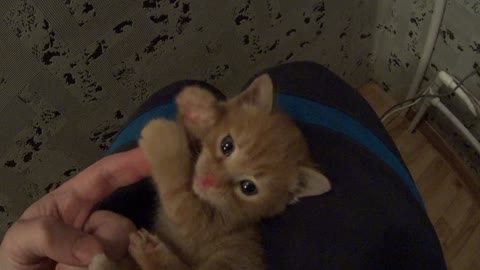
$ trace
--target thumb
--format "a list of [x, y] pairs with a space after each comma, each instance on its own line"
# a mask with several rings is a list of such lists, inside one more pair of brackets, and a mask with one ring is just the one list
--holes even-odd
[[[103, 252], [102, 244], [97, 240], [94, 236], [76, 231], [78, 234], [75, 238], [76, 239], [73, 244], [71, 253], [74, 258], [79, 260], [83, 264], [89, 264], [94, 256], [98, 254]], [[57, 260], [57, 262], [68, 263], [67, 261]]]
[[52, 217], [40, 217], [32, 219], [21, 220], [14, 224], [5, 236], [3, 245], [6, 247], [8, 255], [19, 264], [28, 265], [33, 265], [37, 264], [46, 258], [48, 258], [57, 262], [71, 265], [84, 266], [88, 265], [93, 257], [97, 254], [103, 252], [103, 248], [99, 241], [94, 237], [63, 223], [59, 220]]

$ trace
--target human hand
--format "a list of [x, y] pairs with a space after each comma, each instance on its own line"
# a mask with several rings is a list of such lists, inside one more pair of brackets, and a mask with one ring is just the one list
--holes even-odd
[[132, 150], [106, 157], [87, 168], [55, 190], [46, 195], [30, 206], [6, 233], [0, 247], [0, 264], [4, 270], [39, 270], [62, 269], [65, 265], [84, 266], [89, 264], [93, 256], [99, 253], [105, 253], [113, 257], [125, 255], [128, 244], [128, 233], [136, 228], [128, 219], [107, 211], [98, 211], [91, 214], [91, 210], [94, 205], [120, 187], [135, 183], [150, 174], [150, 168], [141, 150], [137, 148]]

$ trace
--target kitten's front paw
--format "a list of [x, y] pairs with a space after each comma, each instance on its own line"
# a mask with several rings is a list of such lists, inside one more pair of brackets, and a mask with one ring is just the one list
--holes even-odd
[[151, 234], [144, 229], [142, 229], [130, 234], [130, 243], [128, 249], [131, 257], [135, 260], [142, 270], [157, 269], [163, 256], [164, 256], [164, 252], [167, 248], [163, 242], [159, 240], [157, 236]]
[[154, 162], [161, 158], [171, 161], [173, 157], [175, 159], [184, 157], [189, 158], [189, 154], [188, 141], [185, 133], [175, 122], [164, 119], [156, 119], [149, 122], [144, 128], [141, 133], [141, 137], [139, 141], [139, 144], [142, 149], [147, 155], [151, 162]]
[[141, 229], [137, 231], [130, 234], [130, 238], [129, 251], [131, 253], [137, 253], [141, 252], [150, 253], [155, 251], [159, 245], [163, 245], [163, 244], [158, 238], [158, 237], [150, 233], [146, 230], [145, 229]]
[[197, 139], [202, 138], [206, 131], [214, 125], [219, 115], [219, 111], [217, 105], [217, 100], [213, 94], [206, 90], [195, 86], [185, 88], [177, 97], [176, 100], [178, 111], [178, 115], [182, 123], [193, 136]]
[[174, 122], [169, 120], [160, 118], [161, 119], [156, 119], [152, 120], [145, 126], [141, 132], [141, 140], [149, 142], [151, 141], [155, 141], [157, 142], [167, 140], [176, 140], [176, 134], [180, 132], [178, 125]]

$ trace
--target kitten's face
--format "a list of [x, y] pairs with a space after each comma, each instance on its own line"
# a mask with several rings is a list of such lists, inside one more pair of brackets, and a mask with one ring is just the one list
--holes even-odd
[[308, 161], [307, 149], [299, 131], [291, 121], [283, 115], [278, 113], [266, 113], [262, 111], [245, 108], [234, 104], [225, 104], [223, 108], [224, 114], [206, 135], [202, 141], [202, 149], [195, 167], [193, 188], [197, 195], [224, 213], [238, 213], [244, 216], [255, 218], [274, 215], [282, 211], [293, 198], [300, 174], [300, 166], [305, 165]]
[[193, 190], [202, 199], [226, 215], [252, 219], [257, 219], [278, 214], [296, 197], [316, 195], [327, 192], [330, 188], [330, 183], [322, 174], [312, 168], [306, 144], [299, 130], [286, 115], [272, 111], [273, 97], [273, 85], [268, 75], [261, 75], [242, 94], [226, 102], [218, 102], [208, 91], [195, 87], [184, 90], [176, 99], [179, 110], [179, 121], [184, 125], [191, 135], [201, 141], [202, 149], [196, 162], [193, 183]]

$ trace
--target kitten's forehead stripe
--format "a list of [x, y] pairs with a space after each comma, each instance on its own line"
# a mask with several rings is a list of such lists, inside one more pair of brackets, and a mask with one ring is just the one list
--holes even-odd
[[261, 178], [260, 179], [266, 175], [267, 174], [263, 171], [260, 171], [256, 173], [253, 175], [257, 178]]

